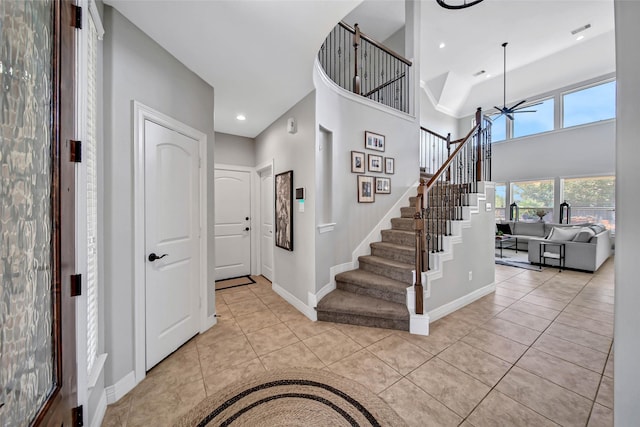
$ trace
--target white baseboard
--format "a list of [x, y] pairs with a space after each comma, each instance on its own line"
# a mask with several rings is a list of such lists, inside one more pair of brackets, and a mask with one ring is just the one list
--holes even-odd
[[411, 334], [427, 336], [429, 335], [429, 331], [430, 317], [428, 313], [425, 313], [421, 315], [416, 314], [412, 309], [410, 312], [410, 332]]
[[113, 385], [109, 386], [105, 388], [107, 404], [111, 404], [116, 402], [134, 388], [137, 384], [135, 375], [135, 371], [131, 371]]
[[103, 390], [99, 400], [93, 417], [90, 422], [90, 427], [100, 427], [104, 418], [106, 412], [107, 406], [107, 397], [106, 390]]
[[272, 284], [272, 289], [279, 295], [292, 305], [312, 321], [317, 321], [317, 314], [314, 308], [309, 306], [300, 300], [288, 291], [279, 285], [274, 282]]
[[492, 283], [474, 291], [457, 299], [432, 310], [428, 312], [431, 321], [435, 321], [461, 308], [494, 291], [495, 291], [496, 285], [493, 281]]

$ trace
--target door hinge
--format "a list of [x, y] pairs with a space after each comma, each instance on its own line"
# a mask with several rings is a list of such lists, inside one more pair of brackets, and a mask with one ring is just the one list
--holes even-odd
[[80, 274], [70, 275], [70, 279], [71, 295], [72, 297], [79, 296], [82, 294], [82, 275]]
[[74, 140], [70, 140], [70, 161], [78, 163], [82, 161], [82, 145], [81, 141]]
[[72, 409], [72, 426], [75, 427], [83, 427], [84, 424], [83, 419], [83, 406], [81, 405]]
[[203, 167], [202, 166], [202, 162], [200, 156], [199, 158], [199, 168]]
[[75, 18], [74, 27], [77, 29], [82, 29], [82, 7], [74, 5], [75, 13]]

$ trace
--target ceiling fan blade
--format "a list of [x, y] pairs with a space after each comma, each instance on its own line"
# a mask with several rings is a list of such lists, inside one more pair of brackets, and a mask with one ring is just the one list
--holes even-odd
[[[541, 102], [537, 102], [539, 103], [531, 104], [525, 106], [519, 107], [522, 108], [530, 108], [540, 105], [544, 104]], [[511, 108], [514, 110], [518, 109], [514, 107], [515, 108]]]
[[511, 113], [507, 113], [506, 115], [509, 119], [513, 121], [514, 119], [514, 117]]
[[503, 109], [500, 107], [494, 106], [494, 107], [497, 111], [502, 112]]
[[523, 100], [519, 102], [511, 107], [510, 106], [510, 110], [514, 110], [521, 105], [527, 101], [525, 100]]
[[538, 111], [536, 110], [516, 110], [518, 111], [513, 111], [511, 112], [512, 114], [517, 113], [534, 113]]

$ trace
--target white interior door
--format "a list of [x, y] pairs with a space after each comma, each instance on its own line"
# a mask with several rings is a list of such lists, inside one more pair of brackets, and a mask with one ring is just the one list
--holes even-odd
[[199, 246], [200, 232], [199, 215], [199, 152], [198, 141], [147, 120], [145, 124], [145, 215], [146, 279], [145, 289], [146, 315], [146, 369], [148, 370], [199, 332], [199, 265], [200, 261]]
[[273, 175], [270, 168], [260, 174], [260, 265], [260, 270], [262, 275], [273, 282], [273, 248], [274, 244], [273, 237], [273, 226], [274, 204], [273, 194], [274, 188]]
[[216, 169], [214, 174], [215, 192], [215, 238], [216, 280], [224, 279], [251, 274], [251, 219], [250, 184], [251, 174], [247, 171]]

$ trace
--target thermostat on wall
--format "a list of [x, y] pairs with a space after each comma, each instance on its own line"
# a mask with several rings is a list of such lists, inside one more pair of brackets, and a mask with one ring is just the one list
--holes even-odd
[[304, 198], [304, 188], [296, 188], [295, 192], [295, 196], [296, 200], [303, 200]]

